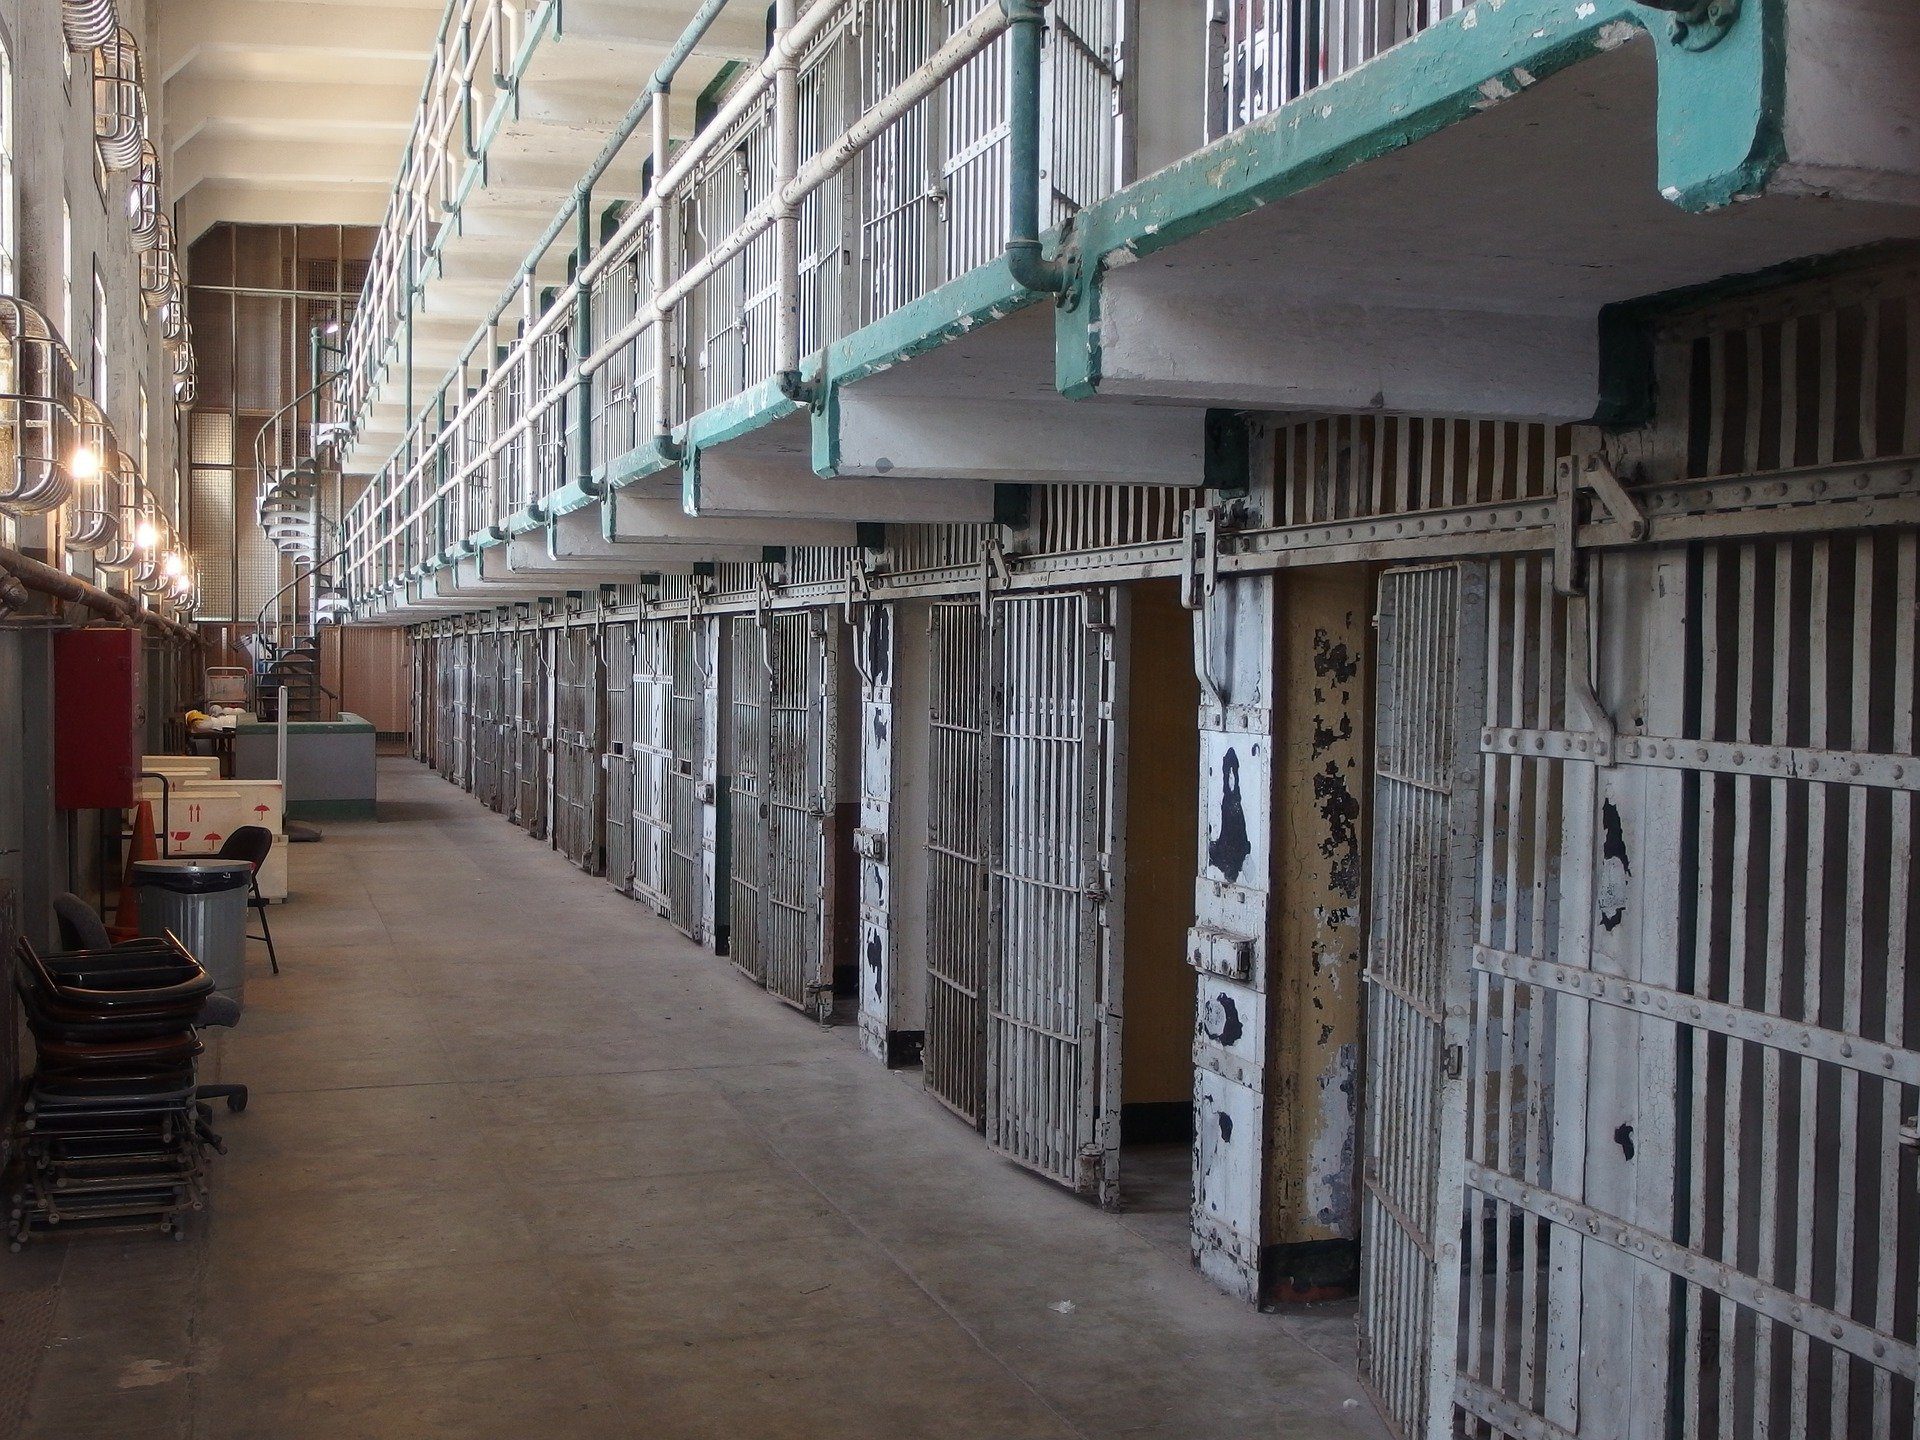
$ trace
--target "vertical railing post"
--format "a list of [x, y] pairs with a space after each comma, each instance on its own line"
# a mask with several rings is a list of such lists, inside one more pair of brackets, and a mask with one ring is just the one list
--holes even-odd
[[597, 493], [593, 478], [592, 417], [592, 376], [586, 368], [586, 361], [591, 353], [592, 285], [586, 282], [586, 268], [592, 253], [592, 186], [583, 182], [576, 192], [576, 219], [574, 347], [575, 379], [574, 387], [576, 456], [573, 468], [576, 481], [583, 493]]
[[795, 0], [776, 0], [772, 47], [776, 60], [774, 79], [774, 168], [776, 283], [774, 368], [782, 394], [793, 400], [809, 399], [799, 373], [799, 210], [787, 195], [798, 169], [798, 60], [788, 43], [795, 12]]
[[1043, 258], [1040, 237], [1041, 104], [1043, 23], [1043, 0], [1000, 0], [1010, 21], [1011, 54], [1009, 76], [1009, 236], [1005, 250], [1012, 278], [1024, 288], [1045, 293], [1065, 293], [1072, 283], [1068, 269], [1060, 260]]
[[[670, 84], [656, 77], [652, 84], [652, 184], [658, 196], [649, 268], [650, 300], [662, 294], [668, 287], [672, 254], [678, 237], [678, 197], [660, 187], [670, 162]], [[656, 449], [664, 459], [677, 455], [672, 433], [677, 375], [673, 328], [677, 318], [673, 307], [658, 309], [651, 336], [654, 357], [653, 438]]]

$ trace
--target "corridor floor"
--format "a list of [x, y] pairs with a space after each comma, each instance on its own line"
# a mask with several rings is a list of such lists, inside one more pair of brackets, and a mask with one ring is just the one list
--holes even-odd
[[1159, 1212], [1104, 1214], [1003, 1162], [920, 1091], [918, 1072], [887, 1073], [860, 1053], [850, 1028], [822, 1029], [752, 988], [728, 966], [409, 760], [387, 759], [379, 823], [337, 824], [293, 856], [294, 901], [272, 912], [284, 974], [253, 965], [242, 1026], [219, 1039], [210, 1068], [254, 1087], [248, 1112], [220, 1120], [232, 1153], [215, 1161], [211, 1204], [184, 1242], [96, 1239], [0, 1257], [7, 1363], [33, 1367], [20, 1435], [62, 1440], [563, 1437], [968, 1437], [1334, 1437], [1384, 1434], [1351, 1374], [1351, 1308], [1263, 1316], [1217, 1293], [1188, 1267], [1179, 1226]]

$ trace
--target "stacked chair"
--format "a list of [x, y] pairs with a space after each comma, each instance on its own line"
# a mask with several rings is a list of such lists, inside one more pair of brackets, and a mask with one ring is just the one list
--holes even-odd
[[36, 1237], [85, 1230], [156, 1230], [180, 1237], [184, 1214], [204, 1203], [207, 1151], [223, 1148], [210, 1126], [210, 1111], [196, 1087], [196, 1058], [203, 1048], [195, 1030], [214, 988], [213, 978], [172, 935], [41, 956], [24, 937], [18, 941], [16, 980], [38, 1059], [24, 1099], [18, 1164], [12, 1189], [9, 1229], [13, 1249]]

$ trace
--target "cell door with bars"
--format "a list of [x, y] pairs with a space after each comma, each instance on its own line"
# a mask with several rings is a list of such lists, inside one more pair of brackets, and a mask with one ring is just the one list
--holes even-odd
[[471, 751], [472, 789], [476, 799], [489, 808], [501, 809], [501, 750], [503, 741], [500, 716], [501, 684], [501, 638], [497, 632], [483, 632], [473, 635], [469, 740]]
[[599, 685], [595, 626], [575, 625], [558, 632], [554, 686], [553, 737], [554, 741], [553, 832], [555, 848], [582, 869], [597, 872], [600, 845], [598, 705]]
[[669, 920], [694, 941], [708, 941], [714, 934], [712, 867], [714, 861], [713, 806], [711, 802], [717, 777], [713, 742], [713, 698], [716, 690], [715, 623], [698, 617], [667, 622], [670, 672], [669, 725], [670, 769], [667, 779], [667, 892]]
[[722, 622], [727, 626], [729, 778], [729, 955], [734, 966], [758, 983], [765, 980], [765, 893], [771, 846], [767, 799], [768, 723], [773, 674], [767, 658], [770, 640], [756, 616], [734, 616]]
[[985, 1124], [988, 858], [990, 818], [986, 648], [987, 626], [978, 602], [971, 599], [930, 606], [926, 937], [927, 983], [922, 1075], [928, 1091], [977, 1129]]
[[516, 790], [510, 817], [535, 838], [546, 839], [548, 820], [548, 789], [547, 736], [549, 712], [548, 693], [549, 632], [530, 628], [515, 635], [514, 704], [513, 742], [518, 752], [515, 766]]
[[634, 685], [636, 638], [634, 622], [620, 622], [607, 625], [603, 639], [602, 674], [603, 719], [600, 767], [604, 793], [604, 824], [603, 837], [604, 873], [610, 884], [624, 893], [631, 893], [634, 874]]
[[1369, 954], [1366, 972], [1366, 1122], [1362, 1207], [1361, 1369], [1378, 1403], [1406, 1437], [1450, 1435], [1460, 1268], [1457, 1260], [1466, 1087], [1463, 1071], [1479, 807], [1478, 727], [1485, 686], [1485, 570], [1478, 563], [1408, 567], [1381, 575], [1376, 619], [1378, 651]]
[[1911, 964], [1914, 806], [1920, 541], [1907, 529], [1641, 550], [1591, 563], [1584, 596], [1557, 597], [1546, 560], [1506, 562], [1493, 571], [1489, 648], [1495, 659], [1481, 742], [1489, 817], [1482, 836], [1482, 914], [1473, 954], [1463, 1308], [1456, 1424], [1581, 1437], [1870, 1436], [1909, 1440], [1917, 1433], [1915, 1275], [1920, 1273], [1920, 1197], [1902, 1127], [1920, 1107], [1920, 976]]
[[632, 791], [630, 811], [632, 828], [630, 893], [664, 913], [668, 913], [668, 866], [670, 827], [670, 790], [673, 761], [671, 722], [673, 701], [672, 624], [663, 620], [639, 621], [634, 630], [631, 739]]
[[732, 940], [735, 963], [788, 1003], [827, 1019], [832, 1001], [827, 831], [835, 796], [837, 633], [826, 611], [805, 611], [735, 619], [732, 640], [734, 744]]
[[441, 741], [437, 757], [439, 772], [446, 779], [464, 787], [467, 783], [466, 722], [466, 683], [469, 660], [469, 638], [462, 633], [445, 638], [440, 648], [439, 713], [437, 728]]
[[435, 641], [428, 637], [418, 637], [411, 644], [411, 674], [412, 686], [410, 698], [411, 754], [416, 761], [431, 765], [433, 761], [433, 735], [432, 731]]
[[1118, 1069], [1106, 1063], [1118, 1038], [1105, 1002], [1115, 983], [1115, 962], [1105, 914], [1112, 881], [1113, 782], [1112, 707], [1117, 662], [1109, 590], [996, 600], [991, 617], [990, 791], [997, 811], [990, 829], [985, 1114], [986, 1139], [1000, 1153], [1104, 1204], [1116, 1197], [1118, 1173]]

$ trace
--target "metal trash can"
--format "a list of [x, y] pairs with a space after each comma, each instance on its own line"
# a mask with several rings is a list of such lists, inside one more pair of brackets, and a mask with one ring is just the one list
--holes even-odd
[[245, 862], [204, 858], [139, 861], [133, 867], [142, 935], [156, 937], [170, 931], [213, 977], [217, 991], [243, 1003], [248, 901], [252, 868]]

